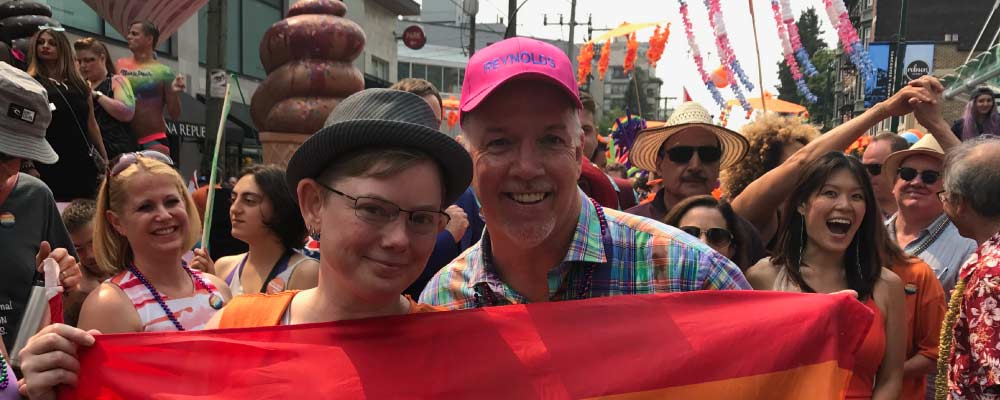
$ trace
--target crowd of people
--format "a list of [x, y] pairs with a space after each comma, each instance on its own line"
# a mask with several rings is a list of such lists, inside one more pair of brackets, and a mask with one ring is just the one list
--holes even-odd
[[[996, 330], [1000, 278], [1000, 120], [988, 88], [974, 92], [962, 120], [948, 125], [941, 113], [943, 86], [930, 76], [917, 79], [862, 114], [824, 133], [796, 119], [767, 115], [735, 131], [714, 124], [712, 115], [696, 101], [679, 105], [663, 126], [642, 130], [628, 156], [649, 196], [643, 201], [621, 165], [605, 163], [606, 142], [595, 126], [595, 100], [578, 90], [572, 65], [561, 49], [529, 38], [511, 38], [492, 44], [470, 57], [460, 95], [461, 135], [454, 139], [440, 132], [443, 100], [430, 82], [408, 78], [387, 89], [367, 89], [345, 98], [283, 167], [256, 164], [242, 172], [211, 207], [229, 207], [220, 235], [238, 245], [205, 248], [200, 242], [205, 192], [190, 193], [165, 144], [163, 114], [179, 114], [177, 95], [186, 84], [152, 56], [159, 35], [152, 23], [136, 22], [127, 37], [133, 56], [113, 63], [105, 46], [92, 38], [70, 43], [60, 28], [42, 28], [32, 39], [27, 72], [0, 62], [0, 106], [11, 110], [0, 117], [0, 244], [9, 256], [0, 288], [2, 377], [0, 398], [52, 399], [61, 385], [77, 385], [78, 351], [103, 334], [287, 325], [596, 297], [709, 290], [763, 290], [814, 293], [852, 292], [876, 317], [856, 356], [846, 395], [850, 399], [941, 398], [990, 398], [1000, 392], [1000, 335]], [[65, 294], [65, 323], [19, 326], [33, 282], [45, 257], [57, 261]], [[892, 131], [875, 134], [859, 159], [843, 150], [886, 118], [912, 114], [929, 133], [912, 145]], [[20, 352], [19, 371], [8, 362], [17, 332], [27, 329], [35, 335]], [[495, 60], [523, 51], [552, 61], [539, 64], [504, 64]]]

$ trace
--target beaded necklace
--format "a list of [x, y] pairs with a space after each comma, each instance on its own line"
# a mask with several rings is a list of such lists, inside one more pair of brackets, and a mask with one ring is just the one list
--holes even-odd
[[0, 356], [0, 391], [6, 390], [9, 384], [8, 369], [6, 360], [1, 353]]
[[[148, 290], [160, 306], [168, 318], [173, 324], [178, 331], [186, 331], [181, 323], [177, 320], [172, 311], [155, 288], [134, 265], [129, 265], [128, 269]], [[197, 275], [189, 268], [185, 262], [182, 262], [182, 267], [197, 283], [210, 292], [209, 302], [211, 307], [217, 310], [222, 308], [222, 299], [201, 277]]]
[[[510, 304], [506, 299], [498, 297], [492, 290], [487, 282], [480, 282], [473, 285], [476, 308]], [[613, 243], [608, 232], [608, 223], [602, 207], [595, 199], [589, 199], [594, 206], [598, 215], [601, 235], [606, 252], [614, 252]], [[575, 299], [582, 299], [593, 297], [591, 291], [594, 271], [597, 267], [596, 263], [588, 263], [584, 276], [583, 283], [576, 294]], [[487, 273], [495, 273], [496, 269], [493, 263], [491, 245], [489, 239], [489, 233], [487, 229], [481, 241], [483, 262]], [[564, 279], [564, 286], [569, 280], [569, 273]], [[608, 256], [608, 262], [613, 258]], [[562, 291], [556, 292], [556, 296]]]

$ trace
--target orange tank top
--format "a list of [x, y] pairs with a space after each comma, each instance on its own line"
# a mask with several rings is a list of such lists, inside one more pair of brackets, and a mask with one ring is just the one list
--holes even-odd
[[[219, 329], [232, 328], [245, 328], [284, 325], [284, 318], [293, 298], [300, 291], [296, 290], [269, 294], [254, 294], [235, 296], [225, 308], [219, 324]], [[411, 297], [405, 296], [410, 303], [409, 314], [427, 312], [446, 311], [446, 309], [425, 304], [416, 303]]]
[[870, 399], [873, 394], [873, 389], [877, 372], [884, 356], [886, 346], [885, 325], [881, 311], [870, 297], [864, 304], [874, 312], [874, 319], [868, 333], [856, 354], [855, 363], [845, 399]]

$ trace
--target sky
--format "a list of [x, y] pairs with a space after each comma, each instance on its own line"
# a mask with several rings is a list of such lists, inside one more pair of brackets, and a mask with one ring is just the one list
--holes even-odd
[[[594, 28], [613, 28], [624, 22], [630, 23], [664, 21], [671, 22], [671, 34], [655, 74], [665, 82], [660, 96], [682, 97], [683, 87], [687, 86], [691, 97], [704, 105], [715, 115], [719, 110], [708, 91], [704, 88], [692, 58], [688, 54], [688, 42], [685, 34], [677, 0], [577, 0], [577, 21], [585, 21], [592, 14]], [[757, 87], [757, 63], [754, 48], [753, 29], [747, 0], [721, 0], [723, 16], [730, 41], [740, 65]], [[559, 13], [564, 14], [564, 22], [569, 20], [570, 0], [526, 0], [518, 14], [517, 35], [567, 40], [568, 26], [543, 26], [543, 15], [547, 14], [549, 21], [558, 21]], [[779, 81], [777, 64], [783, 57], [770, 0], [753, 0], [759, 40], [761, 64], [765, 89], [774, 94]], [[709, 24], [704, 1], [688, 0], [688, 6], [695, 36], [705, 60], [705, 68], [708, 74], [720, 65], [713, 31]], [[794, 15], [798, 18], [802, 11], [810, 7], [816, 8], [821, 23], [822, 37], [830, 47], [839, 45], [836, 33], [827, 17], [822, 0], [790, 0]], [[480, 0], [478, 22], [496, 22], [501, 17], [507, 19], [507, 0]], [[574, 43], [582, 43], [585, 39], [587, 26], [577, 26]], [[734, 112], [730, 125], [742, 125], [742, 112]], [[653, 33], [651, 28], [637, 33], [639, 41], [645, 41]], [[726, 100], [736, 98], [729, 88], [720, 90]], [[756, 88], [748, 97], [760, 97], [760, 89]], [[611, 59], [611, 65], [621, 65], [622, 61]], [[645, 59], [640, 53], [637, 63]], [[604, 32], [594, 32], [595, 37]]]

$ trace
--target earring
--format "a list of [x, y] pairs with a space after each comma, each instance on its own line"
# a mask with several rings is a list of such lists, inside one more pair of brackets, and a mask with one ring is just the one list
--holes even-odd
[[800, 241], [800, 247], [798, 255], [798, 261], [797, 263], [800, 267], [802, 263], [801, 261], [805, 246], [805, 226], [804, 219], [801, 220]]
[[310, 226], [308, 230], [309, 230], [309, 237], [315, 241], [320, 241], [321, 237], [321, 233], [314, 227]]
[[855, 239], [855, 250], [856, 266], [859, 277], [863, 278], [864, 276], [862, 270], [860, 256], [860, 242], [861, 241], [856, 238]]

